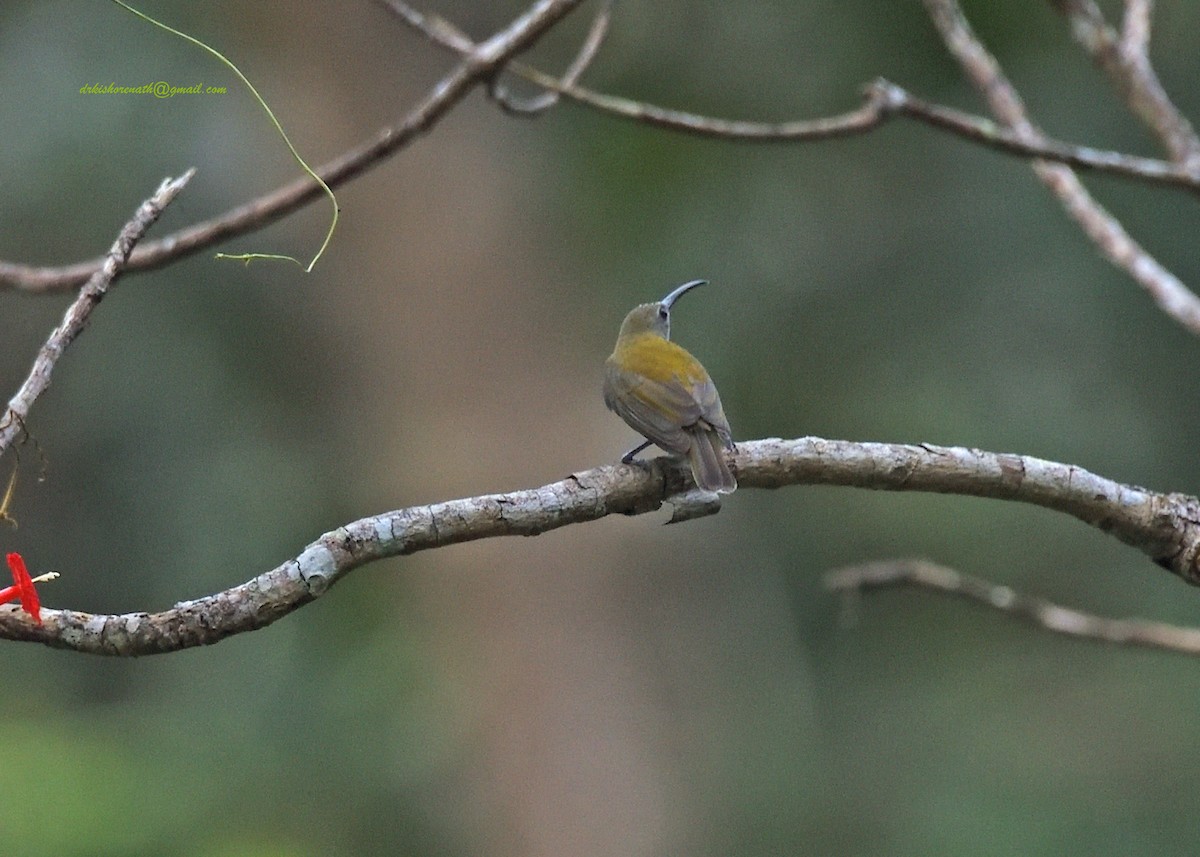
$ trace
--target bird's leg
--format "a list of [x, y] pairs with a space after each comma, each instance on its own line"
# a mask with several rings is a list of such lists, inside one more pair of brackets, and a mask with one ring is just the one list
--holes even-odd
[[634, 464], [634, 456], [653, 444], [653, 441], [647, 440], [630, 450], [622, 457], [621, 462], [624, 464]]

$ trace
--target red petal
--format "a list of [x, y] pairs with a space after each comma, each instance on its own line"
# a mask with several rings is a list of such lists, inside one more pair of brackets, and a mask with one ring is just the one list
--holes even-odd
[[38, 624], [41, 624], [40, 613], [40, 601], [31, 577], [28, 572], [24, 561], [20, 554], [15, 552], [7, 554], [7, 561], [13, 576], [22, 608], [26, 612], [30, 614]]

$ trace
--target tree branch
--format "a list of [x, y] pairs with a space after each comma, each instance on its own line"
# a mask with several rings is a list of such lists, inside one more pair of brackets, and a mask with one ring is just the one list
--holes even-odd
[[[948, 48], [1007, 128], [965, 113], [921, 101], [882, 79], [869, 86], [863, 106], [852, 112], [826, 118], [776, 124], [716, 119], [590, 91], [570, 82], [563, 82], [517, 61], [505, 69], [586, 106], [649, 125], [715, 138], [783, 142], [824, 139], [871, 131], [895, 114], [902, 114], [1010, 154], [1034, 158], [1033, 168], [1105, 257], [1139, 283], [1163, 311], [1193, 333], [1200, 336], [1200, 297], [1142, 248], [1104, 207], [1094, 200], [1067, 165], [1200, 191], [1200, 156], [1192, 156], [1195, 133], [1162, 92], [1145, 53], [1150, 13], [1147, 0], [1128, 0], [1124, 54], [1091, 0], [1054, 0], [1058, 6], [1093, 10], [1073, 13], [1091, 27], [1090, 36], [1099, 56], [1123, 55], [1123, 62], [1112, 61], [1114, 77], [1130, 91], [1130, 106], [1163, 134], [1177, 163], [1088, 148], [1048, 138], [1029, 120], [1020, 96], [972, 30], [956, 0], [925, 0], [925, 6]], [[402, 0], [383, 0], [385, 5], [440, 46], [460, 52], [469, 48], [470, 40], [445, 20], [416, 12]]]
[[[881, 79], [867, 87], [865, 104], [858, 109], [838, 116], [782, 123], [734, 121], [707, 117], [593, 92], [567, 81], [561, 81], [519, 62], [505, 68], [549, 90], [604, 112], [653, 126], [715, 138], [766, 142], [813, 141], [869, 132], [898, 113], [1010, 154], [1035, 159], [1032, 167], [1106, 258], [1144, 288], [1161, 310], [1195, 335], [1200, 335], [1200, 298], [1127, 234], [1126, 229], [1091, 196], [1068, 166], [1200, 191], [1200, 157], [1190, 156], [1194, 133], [1163, 93], [1144, 54], [1128, 57], [1120, 80], [1135, 92], [1130, 105], [1165, 136], [1178, 163], [1079, 146], [1049, 138], [1029, 121], [1020, 95], [1003, 75], [998, 63], [975, 36], [955, 0], [926, 0], [927, 9], [946, 43], [1006, 128], [987, 120], [917, 99], [896, 85]], [[439, 45], [462, 53], [472, 43], [452, 25], [437, 17], [420, 15], [400, 0], [382, 0], [399, 16]], [[1148, 8], [1143, 0], [1131, 0], [1126, 19], [1126, 44], [1143, 48], [1148, 41]], [[1088, 6], [1092, 0], [1058, 0], [1061, 6]], [[1115, 34], [1109, 34], [1113, 52], [1119, 52]]]
[[[1195, 335], [1200, 335], [1200, 299], [1133, 239], [1115, 218], [1093, 199], [1069, 167], [1036, 159], [1032, 166], [1039, 179], [1057, 195], [1062, 205], [1109, 261], [1123, 270], [1145, 289], [1161, 310]], [[1022, 138], [1037, 146], [1045, 142], [1044, 134], [1028, 119], [1021, 97], [1004, 75], [998, 63], [977, 38], [955, 0], [924, 0], [928, 11], [949, 50], [987, 101], [993, 113]]]
[[[1014, 128], [999, 126], [990, 120], [924, 101], [882, 78], [867, 86], [862, 107], [837, 116], [777, 123], [729, 120], [679, 111], [588, 90], [573, 83], [597, 53], [608, 25], [608, 5], [601, 9], [577, 57], [561, 81], [525, 64], [504, 61], [517, 50], [478, 63], [480, 47], [444, 18], [419, 12], [401, 0], [379, 0], [387, 8], [436, 43], [467, 58], [462, 65], [434, 87], [424, 101], [401, 122], [380, 132], [374, 141], [347, 152], [317, 170], [332, 188], [353, 178], [433, 126], [477, 81], [488, 80], [490, 93], [509, 112], [529, 114], [545, 111], [559, 95], [622, 118], [666, 129], [720, 139], [765, 142], [815, 141], [869, 132], [895, 116], [902, 115], [1005, 153], [1200, 192], [1200, 157], [1165, 161], [1068, 143], [1047, 137], [1027, 122], [1019, 97], [999, 72], [999, 68], [974, 37], [954, 2], [927, 0], [935, 21], [950, 22], [940, 29], [963, 64], [986, 70], [975, 82], [1001, 100], [998, 115]], [[1169, 315], [1194, 332], [1200, 333], [1200, 299], [1140, 247], [1110, 214], [1094, 202], [1070, 172], [1046, 172], [1052, 164], [1036, 164], [1039, 177], [1058, 194], [1069, 211], [1109, 260], [1129, 273]], [[222, 215], [141, 247], [129, 261], [129, 270], [153, 269], [234, 236], [257, 230], [307, 204], [320, 193], [315, 183], [301, 179]], [[63, 267], [37, 267], [0, 261], [0, 286], [42, 293], [77, 287], [100, 265], [100, 259]], [[1131, 53], [1148, 38], [1148, 0], [1130, 0], [1122, 41], [1087, 15], [1077, 15], [1084, 23], [1075, 29], [1089, 34], [1085, 43], [1100, 51]], [[495, 82], [502, 67], [548, 90], [545, 97], [520, 103]], [[1190, 128], [1180, 116], [1177, 121], [1160, 121], [1156, 128], [1171, 126], [1175, 150], [1186, 149]], [[1157, 81], [1146, 62], [1151, 87], [1145, 75], [1137, 77], [1160, 118], [1167, 114], [1153, 95]], [[536, 15], [531, 12], [508, 29], [530, 40], [519, 47], [524, 50], [536, 35], [527, 26]], [[1088, 8], [1088, 0], [1053, 0], [1059, 7]]]
[[[864, 104], [859, 109], [835, 116], [775, 123], [724, 119], [671, 109], [587, 89], [574, 82], [582, 69], [575, 64], [561, 80], [523, 63], [512, 62], [504, 69], [555, 94], [610, 115], [678, 132], [719, 139], [753, 142], [793, 142], [821, 140], [869, 132], [899, 114], [991, 148], [1024, 158], [1039, 158], [1093, 171], [1200, 192], [1200, 169], [1188, 169], [1172, 162], [1083, 146], [1043, 137], [1035, 141], [987, 119], [919, 99], [883, 77], [864, 87]], [[402, 0], [379, 0], [386, 8], [437, 45], [460, 54], [470, 53], [474, 43], [448, 20], [420, 12]], [[593, 32], [580, 56], [590, 58], [598, 43]]]
[[1126, 11], [1120, 36], [1107, 22], [1094, 0], [1051, 0], [1051, 4], [1068, 19], [1074, 37], [1116, 84], [1130, 110], [1155, 132], [1174, 161], [1190, 169], [1200, 165], [1200, 141], [1190, 123], [1169, 99], [1149, 60], [1151, 2], [1147, 0], [1126, 0]]
[[28, 376], [17, 392], [9, 401], [5, 418], [0, 421], [0, 455], [7, 451], [17, 437], [22, 434], [32, 405], [50, 383], [52, 371], [58, 359], [85, 327], [93, 310], [104, 297], [108, 289], [124, 269], [133, 248], [195, 174], [193, 167], [177, 179], [165, 179], [152, 197], [144, 202], [122, 229], [99, 269], [93, 274], [66, 311], [60, 325], [54, 329], [39, 351]]
[[907, 587], [929, 589], [976, 602], [1054, 633], [1113, 644], [1157, 649], [1193, 656], [1200, 656], [1200, 629], [1137, 619], [1115, 619], [1098, 616], [1071, 608], [929, 562], [920, 560], [903, 560], [871, 563], [834, 570], [826, 575], [826, 588], [850, 597], [877, 589]]
[[[554, 24], [584, 0], [539, 0], [507, 27], [479, 45], [430, 91], [423, 100], [398, 123], [380, 130], [373, 139], [345, 153], [315, 170], [331, 188], [337, 187], [374, 166], [432, 128], [479, 82], [487, 79], [514, 56], [530, 47]], [[140, 246], [127, 261], [126, 270], [137, 271], [157, 268], [232, 237], [258, 230], [294, 211], [323, 194], [321, 187], [306, 177], [268, 193], [212, 219], [181, 230], [166, 237]], [[75, 288], [88, 279], [103, 263], [102, 258], [62, 267], [39, 267], [0, 261], [0, 286], [38, 293], [57, 292]]]
[[[355, 521], [319, 537], [295, 558], [234, 588], [153, 614], [94, 615], [71, 610], [42, 610], [43, 625], [37, 625], [17, 607], [0, 607], [0, 638], [29, 641], [96, 654], [131, 656], [168, 652], [215, 643], [231, 635], [263, 627], [320, 596], [347, 573], [375, 560], [496, 536], [533, 535], [617, 513], [635, 515], [659, 509], [664, 502], [695, 504], [690, 477], [679, 463], [661, 457], [644, 466], [620, 465], [596, 468], [535, 489], [474, 497], [393, 511]], [[1028, 457], [952, 447], [867, 443], [803, 438], [794, 440], [770, 439], [742, 442], [733, 461], [741, 488], [771, 488], [803, 484], [840, 485], [882, 490], [938, 492], [1025, 502], [1066, 513], [1126, 542], [1191, 583], [1200, 583], [1200, 499], [1180, 494], [1162, 494], [1115, 482], [1077, 467]]]
[[[605, 0], [575, 58], [565, 71], [561, 79], [567, 85], [575, 84], [597, 55], [607, 35], [610, 23], [613, 0]], [[546, 91], [532, 98], [521, 100], [507, 90], [497, 74], [489, 83], [489, 95], [508, 113], [519, 116], [535, 116], [554, 107], [560, 99], [560, 94], [553, 91]]]
[[[1002, 73], [999, 65], [974, 34], [956, 0], [925, 0], [925, 5], [950, 52], [958, 60], [1006, 128], [983, 119], [914, 98], [901, 88], [880, 79], [866, 89], [866, 101], [861, 108], [838, 116], [784, 123], [743, 122], [706, 117], [589, 91], [571, 82], [561, 81], [519, 62], [505, 68], [547, 89], [594, 108], [641, 123], [714, 138], [772, 142], [826, 139], [871, 131], [895, 114], [902, 114], [1001, 151], [1033, 159], [1034, 172], [1048, 186], [1105, 257], [1143, 287], [1162, 311], [1194, 334], [1200, 335], [1200, 298], [1136, 242], [1116, 219], [1093, 199], [1067, 165], [1200, 191], [1200, 158], [1189, 155], [1195, 134], [1163, 94], [1143, 49], [1148, 42], [1149, 10], [1147, 0], [1129, 0], [1126, 19], [1126, 61], [1117, 80], [1131, 90], [1130, 106], [1164, 135], [1177, 163], [1076, 146], [1049, 138], [1028, 119], [1021, 97]], [[395, 13], [440, 46], [459, 52], [467, 50], [471, 41], [441, 17], [421, 15], [401, 0], [382, 0]], [[1115, 34], [1095, 24], [1099, 11], [1081, 17], [1091, 24], [1092, 41], [1112, 48], [1102, 56], [1121, 53]], [[1054, 0], [1058, 6], [1095, 9], [1091, 0]]]

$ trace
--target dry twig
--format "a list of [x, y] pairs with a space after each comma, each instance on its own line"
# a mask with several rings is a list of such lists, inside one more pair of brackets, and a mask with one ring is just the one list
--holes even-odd
[[1072, 34], [1116, 84], [1131, 111], [1155, 132], [1175, 163], [1191, 170], [1200, 165], [1200, 142], [1191, 124], [1175, 106], [1165, 92], [1149, 60], [1151, 0], [1126, 0], [1126, 11], [1120, 35], [1109, 25], [1094, 0], [1051, 0], [1052, 5], [1069, 20]]
[[[574, 85], [595, 58], [608, 32], [613, 0], [606, 0], [594, 19], [580, 50], [561, 78], [565, 85]], [[489, 82], [489, 93], [506, 112], [521, 116], [535, 116], [555, 106], [559, 101], [560, 93], [550, 90], [544, 91], [539, 95], [523, 100], [506, 90], [498, 74]]]
[[[902, 115], [1009, 154], [1200, 192], [1200, 157], [1185, 156], [1196, 144], [1191, 129], [1162, 93], [1144, 52], [1149, 36], [1149, 0], [1130, 0], [1120, 41], [1088, 0], [1053, 0], [1076, 20], [1075, 32], [1100, 57], [1132, 56], [1137, 61], [1110, 63], [1119, 82], [1134, 93], [1129, 103], [1169, 140], [1174, 162], [1083, 146], [1049, 138], [1029, 125], [1019, 98], [973, 35], [954, 2], [927, 1], [945, 39], [964, 65], [985, 73], [974, 75], [979, 86], [984, 77], [998, 84], [993, 107], [1009, 127], [918, 98], [882, 78], [866, 87], [862, 107], [837, 116], [778, 123], [727, 120], [679, 111], [587, 90], [574, 82], [596, 55], [610, 22], [608, 4], [600, 10], [580, 51], [562, 80], [509, 58], [533, 41], [528, 25], [540, 16], [534, 9], [509, 29], [515, 38], [497, 56], [479, 64], [479, 47], [448, 20], [420, 12], [401, 0], [380, 0], [389, 10], [437, 44], [463, 55], [464, 63], [432, 89], [429, 97], [401, 122], [380, 132], [375, 140], [346, 153], [318, 170], [331, 187], [353, 178], [430, 128], [478, 81], [487, 81], [491, 93], [507, 111], [526, 114], [543, 112], [561, 96], [620, 117], [667, 129], [721, 139], [767, 142], [815, 141], [869, 132], [895, 116]], [[1051, 164], [1038, 164], [1038, 172], [1105, 255], [1144, 287], [1164, 311], [1193, 331], [1200, 332], [1200, 300], [1126, 234], [1120, 224], [1091, 198], [1069, 171], [1047, 171]], [[130, 271], [154, 268], [239, 234], [253, 231], [303, 206], [317, 195], [316, 185], [302, 180], [263, 196], [221, 216], [142, 246], [128, 262]], [[0, 285], [35, 292], [57, 291], [78, 286], [98, 267], [99, 261], [43, 268], [0, 261]], [[520, 102], [497, 83], [502, 70], [521, 76], [546, 90], [544, 96]]]
[[[1196, 135], [1164, 94], [1144, 52], [1149, 40], [1149, 0], [1129, 0], [1123, 42], [1106, 26], [1091, 0], [1056, 0], [1059, 6], [1068, 7], [1098, 58], [1110, 60], [1114, 77], [1127, 93], [1130, 107], [1160, 132], [1175, 160], [1171, 162], [1085, 147], [1048, 138], [1029, 121], [1022, 100], [993, 58], [975, 36], [955, 0], [926, 0], [926, 5], [948, 48], [964, 67], [1004, 126], [913, 97], [900, 87], [881, 79], [867, 87], [864, 106], [840, 116], [781, 123], [732, 121], [683, 112], [587, 90], [570, 81], [556, 79], [522, 63], [510, 63], [506, 69], [542, 87], [604, 112], [658, 127], [715, 138], [765, 142], [811, 141], [869, 132], [893, 116], [904, 115], [978, 143], [1034, 161], [1034, 169], [1106, 257], [1140, 284], [1164, 312], [1195, 334], [1200, 334], [1200, 298], [1140, 246], [1087, 191], [1068, 166], [1200, 191], [1200, 157], [1193, 156]], [[469, 50], [470, 40], [444, 19], [420, 14], [401, 0], [382, 0], [390, 9], [437, 44], [459, 52]]]
[[[994, 149], [1025, 158], [1039, 158], [1081, 168], [1200, 193], [1200, 169], [1188, 169], [1172, 162], [1073, 144], [1041, 136], [1037, 141], [986, 119], [920, 99], [883, 77], [864, 87], [864, 104], [858, 109], [835, 116], [775, 123], [723, 119], [672, 109], [594, 91], [578, 85], [570, 70], [561, 80], [523, 63], [511, 62], [504, 69], [554, 93], [611, 115], [669, 130], [718, 139], [752, 142], [807, 142], [866, 133], [899, 114]], [[379, 0], [385, 7], [437, 45], [464, 55], [472, 50], [474, 43], [453, 24], [440, 17], [422, 13], [402, 0]], [[585, 59], [590, 59], [598, 45], [597, 30], [605, 31], [608, 20], [599, 18], [572, 71]]]
[[[1092, 198], [1074, 173], [1064, 165], [1035, 160], [1032, 166], [1039, 179], [1056, 194], [1062, 204], [1109, 261], [1125, 271], [1145, 289], [1161, 310], [1193, 333], [1200, 336], [1200, 299], [1133, 239], [1116, 219]], [[1004, 75], [998, 63], [977, 38], [955, 0], [925, 0], [925, 4], [945, 43], [1001, 122], [1032, 144], [1041, 145], [1045, 139], [1041, 132], [1029, 119], [1020, 96]], [[1091, 0], [1065, 0], [1073, 5], [1087, 5]]]
[[912, 587], [937, 591], [979, 603], [1057, 634], [1113, 644], [1149, 648], [1200, 657], [1200, 629], [1137, 619], [1115, 619], [1098, 616], [1071, 608], [924, 560], [897, 560], [871, 563], [834, 570], [826, 575], [826, 588], [850, 597], [872, 590], [897, 587]]
[[24, 433], [24, 426], [33, 403], [49, 385], [53, 369], [60, 356], [85, 327], [93, 310], [103, 298], [111, 285], [124, 269], [131, 252], [137, 243], [194, 175], [195, 170], [191, 169], [176, 179], [165, 179], [152, 197], [144, 202], [122, 229], [99, 269], [93, 274], [66, 311], [60, 325], [54, 329], [39, 351], [28, 376], [17, 392], [9, 401], [5, 419], [0, 422], [0, 455], [7, 451], [16, 439]]

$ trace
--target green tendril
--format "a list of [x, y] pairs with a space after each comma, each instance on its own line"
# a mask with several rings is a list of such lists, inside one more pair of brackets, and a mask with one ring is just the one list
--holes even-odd
[[[221, 53], [205, 43], [165, 24], [132, 7], [121, 0], [112, 0], [118, 5], [140, 18], [199, 47], [214, 56], [232, 71], [248, 89], [266, 113], [295, 160], [306, 173], [319, 184], [331, 201], [333, 208], [332, 222], [321, 246], [304, 272], [311, 272], [331, 241], [338, 222], [338, 204], [334, 193], [324, 180], [314, 172], [297, 151], [271, 109], [257, 90], [236, 65]], [[291, 261], [303, 267], [303, 263], [293, 257], [284, 255], [255, 253], [234, 255], [219, 253], [214, 258], [241, 261], [248, 265], [251, 260], [282, 260]]]

